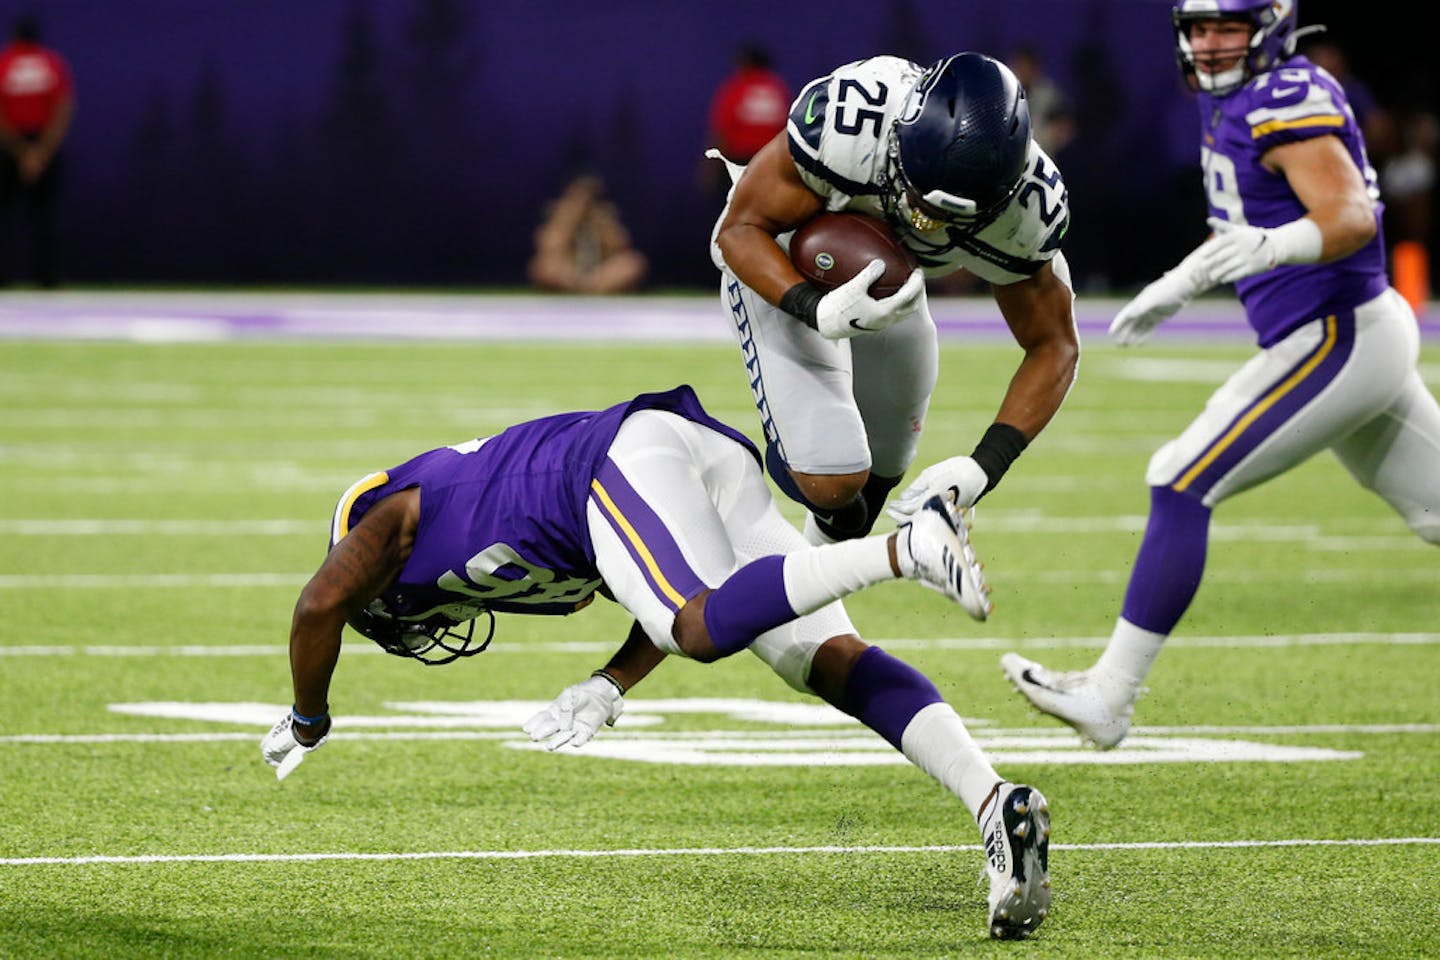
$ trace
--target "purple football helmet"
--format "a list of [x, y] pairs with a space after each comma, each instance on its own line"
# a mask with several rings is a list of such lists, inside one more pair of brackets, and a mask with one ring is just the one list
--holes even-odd
[[[1221, 96], [1234, 92], [1255, 76], [1269, 71], [1294, 53], [1296, 38], [1296, 0], [1177, 0], [1170, 14], [1175, 33], [1178, 67], [1190, 88]], [[1242, 21], [1251, 27], [1249, 42], [1237, 64], [1232, 68], [1216, 73], [1197, 70], [1195, 52], [1190, 41], [1190, 28], [1193, 23], [1206, 20]]]

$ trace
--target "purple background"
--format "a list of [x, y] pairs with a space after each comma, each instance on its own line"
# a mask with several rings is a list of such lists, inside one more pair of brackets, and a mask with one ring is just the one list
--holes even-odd
[[[539, 212], [572, 172], [591, 168], [604, 176], [639, 246], [652, 260], [650, 287], [710, 286], [714, 281], [706, 244], [717, 206], [696, 184], [708, 102], [741, 42], [761, 40], [793, 88], [847, 60], [885, 51], [927, 62], [964, 48], [1006, 56], [1023, 44], [1036, 48], [1071, 99], [1080, 136], [1059, 158], [1071, 192], [1073, 224], [1066, 248], [1082, 290], [1102, 291], [1136, 286], [1169, 266], [1205, 232], [1198, 183], [1196, 118], [1176, 79], [1165, 0], [1036, 0], [1006, 3], [839, 0], [822, 6], [739, 0], [713, 5], [656, 0], [492, 2], [425, 0], [0, 0], [4, 26], [21, 10], [39, 11], [45, 40], [67, 57], [77, 80], [78, 114], [68, 148], [63, 216], [65, 277], [74, 282], [158, 282], [521, 285]], [[1415, 35], [1368, 40], [1369, 25], [1345, 4], [1302, 3], [1301, 21], [1327, 20], [1350, 50], [1358, 72], [1386, 99], [1432, 95], [1433, 87]]]

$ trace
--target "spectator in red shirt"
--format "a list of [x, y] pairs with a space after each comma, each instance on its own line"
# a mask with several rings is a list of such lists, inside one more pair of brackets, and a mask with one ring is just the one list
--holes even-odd
[[[57, 286], [57, 200], [62, 170], [60, 148], [68, 133], [74, 109], [74, 88], [68, 65], [58, 54], [40, 44], [38, 21], [28, 14], [15, 21], [9, 45], [0, 51], [0, 215], [7, 217], [20, 199], [29, 203], [35, 242], [35, 273], [41, 287]], [[0, 255], [0, 282], [9, 282], [4, 260]]]
[[[787, 83], [773, 69], [768, 51], [759, 45], [748, 44], [739, 48], [734, 63], [734, 70], [713, 95], [709, 111], [709, 144], [732, 162], [744, 165], [785, 126], [792, 95]], [[702, 165], [702, 176], [706, 189], [717, 194], [722, 204], [730, 188], [730, 179], [724, 165], [712, 163]]]

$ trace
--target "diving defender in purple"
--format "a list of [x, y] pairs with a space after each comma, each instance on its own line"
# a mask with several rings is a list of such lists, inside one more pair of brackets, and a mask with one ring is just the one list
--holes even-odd
[[1185, 432], [1155, 453], [1147, 472], [1152, 509], [1112, 638], [1099, 661], [1086, 672], [1057, 673], [1011, 653], [1001, 661], [1018, 690], [1043, 710], [1069, 722], [1100, 747], [1114, 746], [1125, 736], [1140, 687], [1161, 647], [1194, 600], [1204, 571], [1211, 511], [1224, 500], [1286, 472], [1323, 450], [1332, 452], [1355, 480], [1384, 499], [1418, 537], [1440, 545], [1440, 405], [1419, 376], [1419, 329], [1408, 303], [1388, 284], [1378, 187], [1356, 119], [1336, 78], [1297, 53], [1295, 0], [1178, 0], [1172, 11], [1178, 62], [1196, 96], [1202, 135], [1201, 165], [1214, 235], [1169, 272], [1143, 290], [1115, 317], [1110, 334], [1122, 344], [1136, 344], [1195, 296], [1219, 284], [1234, 283], [1260, 350], [1216, 392]]
[[[781, 516], [767, 486], [756, 449], [744, 436], [709, 416], [687, 386], [594, 411], [564, 414], [520, 424], [490, 437], [432, 450], [352, 484], [334, 511], [329, 554], [297, 602], [290, 636], [294, 707], [262, 743], [265, 758], [276, 766], [294, 749], [318, 747], [330, 730], [328, 691], [346, 623], [390, 652], [440, 664], [484, 650], [472, 633], [475, 618], [510, 613], [569, 614], [604, 594], [636, 618], [629, 636], [604, 669], [570, 688], [525, 726], [528, 734], [553, 746], [583, 744], [620, 714], [622, 695], [670, 653], [709, 662], [749, 648], [796, 690], [814, 693], [860, 719], [958, 796], [980, 823], [982, 807], [994, 822], [1005, 798], [1022, 788], [1002, 781], [934, 685], [912, 667], [859, 639], [839, 599], [868, 586], [905, 576], [940, 591], [980, 620], [989, 614], [989, 597], [966, 530], [937, 497], [897, 531], [815, 548]], [[999, 903], [1010, 904], [1018, 889], [1002, 855], [992, 877]], [[1025, 895], [1049, 897], [1034, 878]]]

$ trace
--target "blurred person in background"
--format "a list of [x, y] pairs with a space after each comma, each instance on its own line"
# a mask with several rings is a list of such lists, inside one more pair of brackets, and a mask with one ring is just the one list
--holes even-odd
[[1038, 145], [1052, 157], [1057, 156], [1074, 138], [1075, 133], [1073, 116], [1066, 97], [1060, 87], [1045, 70], [1039, 51], [1032, 46], [1020, 46], [1012, 55], [1009, 64], [1026, 93], [1032, 122], [1032, 133]]
[[[915, 458], [939, 367], [937, 332], [929, 307], [924, 280], [966, 270], [984, 280], [1022, 355], [993, 420], [970, 455], [954, 456], [924, 469], [887, 509], [901, 520], [932, 495], [941, 493], [964, 509], [989, 492], [1058, 410], [1073, 383], [1079, 356], [1069, 272], [1060, 246], [1069, 224], [1068, 195], [1060, 171], [1033, 138], [1026, 93], [1007, 66], [978, 52], [964, 52], [926, 67], [891, 55], [852, 62], [808, 83], [791, 106], [787, 126], [746, 167], [728, 164], [736, 185], [712, 235], [712, 259], [721, 272], [721, 306], [736, 334], [767, 443], [766, 466], [780, 490], [807, 509], [806, 537], [817, 543], [865, 536]], [[881, 219], [920, 264], [900, 291], [877, 301], [867, 290], [884, 267], [880, 260], [828, 292], [806, 281], [787, 256], [791, 233], [823, 212], [848, 211]]]
[[1009, 652], [1001, 666], [1018, 691], [1040, 710], [1069, 724], [1100, 749], [1114, 747], [1126, 736], [1142, 685], [1164, 643], [1191, 605], [1204, 575], [1211, 513], [1220, 503], [1330, 449], [1357, 482], [1381, 496], [1422, 540], [1440, 546], [1440, 405], [1419, 376], [1419, 329], [1409, 304], [1387, 281], [1379, 192], [1362, 133], [1337, 80], [1294, 51], [1297, 12], [1293, 0], [1179, 0], [1172, 13], [1179, 66], [1198, 102], [1203, 141], [1201, 160], [1214, 235], [1120, 310], [1109, 331], [1120, 344], [1135, 344], [1197, 295], [1219, 284], [1234, 283], [1261, 350], [1213, 394], [1200, 416], [1152, 457], [1145, 477], [1152, 497], [1149, 518], [1112, 636], [1097, 662], [1086, 670], [1059, 672]]
[[1340, 85], [1364, 137], [1372, 159], [1377, 152], [1388, 153], [1388, 142], [1391, 136], [1389, 111], [1384, 107], [1368, 85], [1353, 73], [1348, 56], [1342, 46], [1330, 36], [1323, 34], [1305, 43], [1303, 49], [1305, 56], [1316, 66], [1328, 72]]
[[612, 294], [632, 291], [640, 285], [648, 271], [648, 262], [643, 254], [632, 248], [630, 236], [615, 205], [605, 198], [602, 182], [596, 176], [582, 175], [573, 179], [548, 209], [535, 237], [535, 251], [528, 268], [531, 283], [543, 289], [580, 294]]
[[59, 54], [41, 44], [37, 17], [27, 13], [14, 22], [9, 43], [0, 53], [0, 221], [0, 282], [9, 282], [10, 274], [3, 247], [12, 212], [26, 206], [30, 222], [36, 280], [42, 288], [58, 286], [58, 200], [63, 172], [61, 148], [68, 134], [75, 107], [74, 87], [69, 67]]
[[[708, 109], [708, 145], [734, 163], [744, 165], [784, 127], [792, 95], [789, 86], [773, 68], [769, 51], [758, 43], [747, 43], [739, 48], [734, 59], [733, 71], [715, 92]], [[698, 171], [702, 187], [723, 205], [731, 185], [730, 179], [722, 166], [709, 162], [702, 162]]]
[[1396, 111], [1396, 123], [1399, 148], [1379, 166], [1379, 183], [1385, 206], [1385, 228], [1390, 247], [1391, 271], [1394, 284], [1418, 314], [1423, 310], [1432, 293], [1430, 270], [1432, 215], [1438, 144], [1440, 140], [1440, 120], [1427, 109]]

